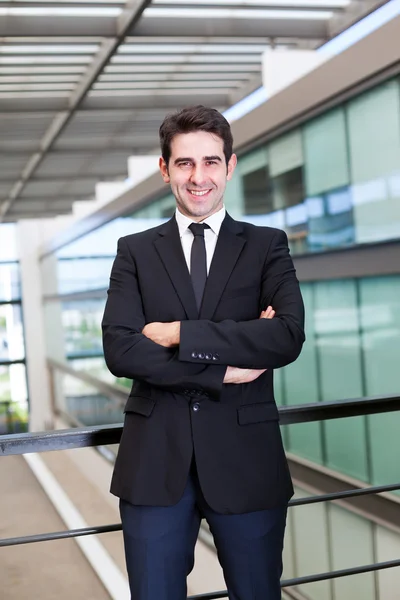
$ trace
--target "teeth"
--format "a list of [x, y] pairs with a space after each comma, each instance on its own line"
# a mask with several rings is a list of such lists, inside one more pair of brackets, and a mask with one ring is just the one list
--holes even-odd
[[202, 196], [206, 194], [210, 190], [198, 191], [190, 190], [191, 194], [198, 196]]

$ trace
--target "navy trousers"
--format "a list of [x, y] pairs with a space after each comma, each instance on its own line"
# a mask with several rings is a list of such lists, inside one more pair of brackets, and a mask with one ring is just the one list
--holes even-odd
[[191, 472], [182, 499], [174, 506], [164, 507], [135, 506], [123, 500], [119, 501], [124, 538], [126, 561], [132, 600], [185, 600], [187, 595], [186, 579], [194, 564], [194, 549], [202, 517], [206, 518], [212, 532], [229, 594], [229, 600], [281, 600], [280, 579], [282, 572], [282, 551], [287, 509], [286, 507], [237, 515], [225, 515], [214, 512], [204, 500], [195, 472]]

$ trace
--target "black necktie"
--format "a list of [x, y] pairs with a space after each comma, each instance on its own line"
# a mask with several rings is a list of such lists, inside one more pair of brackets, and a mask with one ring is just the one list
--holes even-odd
[[190, 269], [190, 273], [198, 310], [200, 312], [201, 305], [205, 286], [207, 278], [207, 266], [206, 251], [204, 235], [204, 230], [210, 227], [206, 224], [198, 223], [192, 223], [189, 227], [194, 236], [191, 252]]

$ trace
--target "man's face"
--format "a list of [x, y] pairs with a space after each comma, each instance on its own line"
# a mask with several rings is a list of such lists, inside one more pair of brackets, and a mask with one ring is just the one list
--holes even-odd
[[226, 182], [231, 179], [237, 160], [233, 153], [227, 166], [223, 149], [223, 140], [214, 134], [202, 131], [189, 133], [176, 135], [171, 141], [171, 155], [168, 166], [161, 157], [159, 164], [162, 176], [165, 182], [170, 184], [180, 212], [196, 221], [201, 221], [222, 208]]

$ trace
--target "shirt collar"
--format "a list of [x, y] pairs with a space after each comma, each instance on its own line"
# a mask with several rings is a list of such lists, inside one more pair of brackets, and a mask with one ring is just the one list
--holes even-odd
[[[226, 215], [226, 210], [224, 205], [220, 210], [204, 220], [202, 223], [206, 223], [210, 227], [214, 234], [218, 236], [223, 221]], [[182, 237], [193, 221], [194, 220], [182, 214], [177, 207], [176, 211], [175, 216], [177, 223], [180, 237]]]

